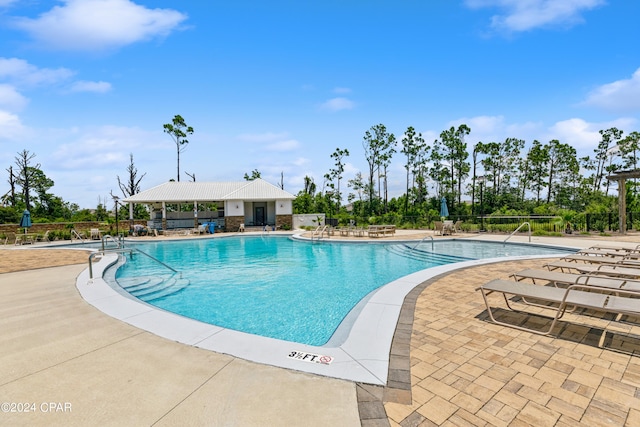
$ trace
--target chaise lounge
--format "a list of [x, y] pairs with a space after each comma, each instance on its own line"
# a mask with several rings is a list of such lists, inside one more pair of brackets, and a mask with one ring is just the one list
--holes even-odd
[[541, 285], [541, 281], [554, 286], [569, 286], [574, 284], [578, 284], [592, 286], [598, 286], [613, 289], [622, 289], [632, 291], [640, 292], [640, 281], [638, 281], [623, 277], [612, 277], [601, 275], [593, 275], [569, 273], [545, 270], [533, 269], [526, 269], [512, 274], [513, 280], [520, 281], [530, 280], [534, 284]]
[[[478, 288], [481, 292], [491, 321], [497, 324], [541, 335], [550, 335], [558, 321], [564, 314], [568, 307], [573, 307], [617, 314], [640, 315], [640, 300], [637, 292], [585, 285], [574, 284], [565, 289], [513, 281], [496, 279], [489, 282]], [[526, 315], [530, 313], [517, 310], [513, 308], [508, 296], [512, 296], [540, 301], [551, 305], [547, 307], [553, 314], [551, 325], [546, 329], [540, 330], [498, 320], [495, 317], [487, 296], [493, 293], [497, 293], [502, 295], [507, 306], [511, 311], [520, 312]]]

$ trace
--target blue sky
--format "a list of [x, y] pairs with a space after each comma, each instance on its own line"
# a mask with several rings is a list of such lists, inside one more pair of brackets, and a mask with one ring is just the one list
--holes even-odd
[[[161, 127], [179, 113], [195, 131], [180, 159], [181, 181], [188, 181], [187, 171], [199, 181], [236, 181], [257, 168], [267, 181], [277, 184], [283, 172], [285, 189], [295, 194], [302, 189], [305, 175], [313, 177], [319, 188], [333, 163], [330, 155], [338, 148], [349, 150], [345, 180], [368, 170], [361, 141], [368, 128], [381, 122], [400, 140], [407, 127], [412, 125], [431, 143], [443, 130], [464, 122], [472, 129], [466, 143], [501, 141], [508, 137], [547, 142], [553, 138], [574, 146], [580, 155], [591, 155], [599, 140], [598, 130], [616, 126], [627, 134], [640, 128], [640, 25], [640, 2], [603, 0], [518, 0], [288, 1], [64, 0], [60, 1], [0, 0], [0, 196], [9, 190], [6, 170], [23, 148], [37, 155], [34, 160], [55, 183], [51, 192], [88, 209], [120, 192], [116, 178], [126, 179], [131, 153], [145, 189], [176, 178], [176, 145]], [[405, 177], [403, 155], [395, 154], [389, 176], [391, 195], [401, 194]]]

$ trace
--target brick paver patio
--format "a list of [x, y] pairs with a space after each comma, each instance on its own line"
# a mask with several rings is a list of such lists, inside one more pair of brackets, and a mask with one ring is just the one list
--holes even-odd
[[[494, 324], [489, 321], [481, 294], [475, 288], [493, 278], [508, 278], [510, 274], [521, 269], [543, 266], [544, 260], [507, 262], [457, 271], [434, 281], [417, 295], [410, 337], [409, 379], [411, 392], [394, 389], [393, 374], [386, 389], [384, 408], [391, 427], [428, 426], [574, 426], [578, 424], [593, 426], [640, 426], [640, 358], [632, 355], [640, 350], [640, 329], [628, 323], [611, 323], [612, 315], [593, 317], [568, 313], [551, 336], [541, 336]], [[545, 324], [547, 319], [499, 310], [500, 316], [510, 316], [512, 321]], [[403, 355], [400, 349], [390, 362], [390, 369], [399, 368], [397, 378], [402, 378]], [[490, 295], [491, 307], [506, 307], [500, 295]], [[383, 425], [380, 419], [362, 419], [363, 426]], [[607, 331], [602, 348], [598, 348], [605, 326]]]

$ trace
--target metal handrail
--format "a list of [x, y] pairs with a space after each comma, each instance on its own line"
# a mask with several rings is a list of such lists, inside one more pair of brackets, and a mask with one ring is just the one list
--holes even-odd
[[[327, 225], [322, 225], [324, 226], [318, 226], [317, 228], [312, 234], [311, 240], [313, 241], [313, 238], [318, 232], [319, 231], [318, 241], [322, 238], [327, 228]], [[329, 235], [329, 233], [327, 230], [327, 234]]]
[[120, 249], [112, 249], [102, 250], [96, 251], [91, 253], [88, 258], [89, 268], [89, 278], [93, 280], [93, 275], [92, 262], [94, 257], [98, 255], [104, 255], [108, 253], [123, 253], [128, 251], [132, 253], [133, 249], [126, 249], [122, 248]]
[[107, 234], [102, 237], [102, 249], [104, 252], [105, 248], [105, 244], [107, 240], [110, 240], [116, 244], [118, 249], [125, 247], [123, 246], [125, 245], [121, 245], [119, 241], [117, 240], [112, 236], [108, 234]]
[[88, 260], [89, 264], [89, 271], [90, 279], [93, 279], [92, 261], [94, 256], [102, 254], [113, 253], [124, 253], [128, 252], [132, 255], [134, 251], [144, 255], [159, 263], [175, 273], [181, 273], [177, 270], [147, 253], [136, 248], [119, 248], [117, 249], [106, 249], [90, 253]]
[[525, 225], [529, 226], [528, 227], [528, 241], [531, 242], [531, 226], [529, 222], [524, 222], [511, 233], [503, 242], [503, 244], [506, 244], [507, 240], [508, 240], [516, 233]]
[[432, 252], [434, 251], [434, 241], [433, 236], [429, 235], [428, 235], [421, 239], [413, 248], [412, 246], [411, 251], [415, 250], [422, 242], [428, 238], [432, 239], [431, 240]]

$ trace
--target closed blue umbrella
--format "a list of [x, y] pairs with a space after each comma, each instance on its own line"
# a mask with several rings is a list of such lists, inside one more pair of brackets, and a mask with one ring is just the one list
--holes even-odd
[[441, 201], [440, 212], [440, 216], [443, 218], [445, 218], [449, 216], [449, 213], [446, 198], [444, 197], [442, 197]]
[[20, 227], [26, 228], [25, 229], [25, 233], [26, 233], [28, 228], [31, 227], [32, 223], [30, 215], [30, 212], [26, 209], [23, 213], [20, 223]]

